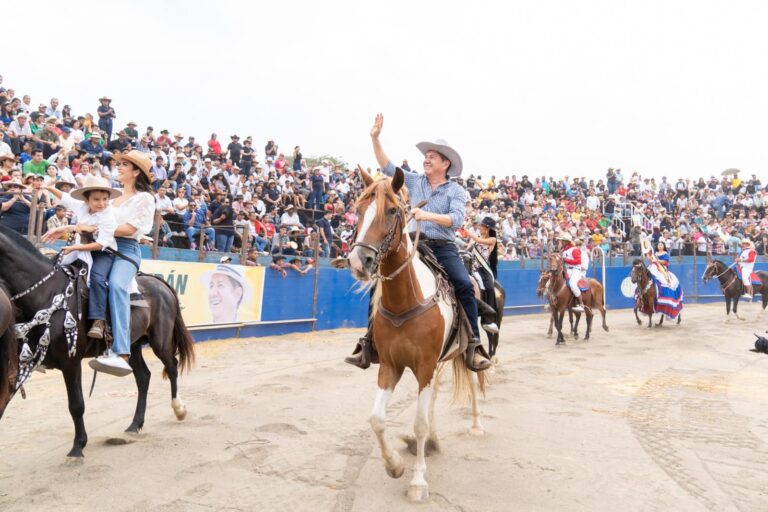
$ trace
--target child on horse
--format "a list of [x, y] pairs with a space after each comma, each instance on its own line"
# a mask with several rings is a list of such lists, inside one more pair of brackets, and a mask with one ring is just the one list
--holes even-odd
[[737, 260], [741, 273], [742, 281], [744, 285], [744, 292], [743, 296], [748, 299], [752, 299], [753, 289], [752, 290], [751, 277], [756, 257], [755, 244], [750, 240], [746, 238], [740, 242], [742, 250]]
[[[497, 246], [496, 221], [491, 217], [484, 217], [478, 227], [480, 236], [474, 234], [472, 230], [467, 229], [467, 234], [472, 240], [481, 257], [472, 256], [472, 270], [481, 289], [483, 301], [492, 309], [496, 302], [494, 284], [497, 271]], [[495, 334], [499, 332], [498, 327], [494, 322], [488, 323], [483, 319], [488, 315], [482, 315], [481, 319], [484, 330]]]
[[[89, 269], [89, 288], [88, 319], [94, 322], [87, 334], [89, 338], [103, 339], [105, 332], [108, 290], [108, 278], [115, 257], [105, 249], [117, 250], [117, 246], [114, 234], [117, 224], [115, 216], [109, 201], [121, 195], [120, 191], [113, 189], [105, 179], [90, 174], [85, 180], [83, 187], [70, 193], [60, 191], [51, 185], [45, 189], [56, 196], [64, 206], [73, 211], [79, 225], [67, 225], [48, 231], [43, 239], [45, 241], [59, 239], [62, 233], [77, 231], [78, 239], [74, 245], [65, 246], [61, 251], [66, 255], [63, 262], [65, 264], [80, 260], [86, 263]], [[95, 226], [96, 230], [91, 236], [85, 237], [83, 231], [78, 228], [83, 224]], [[91, 241], [84, 238], [92, 238]]]
[[569, 287], [577, 302], [577, 304], [571, 309], [575, 312], [584, 312], [583, 298], [579, 286], [579, 281], [583, 278], [582, 257], [582, 251], [574, 245], [572, 234], [563, 231], [557, 238], [561, 243], [561, 253], [566, 269], [566, 276]]

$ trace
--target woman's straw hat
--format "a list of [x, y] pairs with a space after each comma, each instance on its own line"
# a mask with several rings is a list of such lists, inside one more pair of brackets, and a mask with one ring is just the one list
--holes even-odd
[[125, 160], [130, 162], [140, 169], [143, 172], [150, 182], [154, 182], [154, 177], [151, 172], [152, 163], [149, 157], [143, 153], [137, 150], [132, 150], [127, 153], [121, 154], [115, 154], [114, 158], [119, 161]]

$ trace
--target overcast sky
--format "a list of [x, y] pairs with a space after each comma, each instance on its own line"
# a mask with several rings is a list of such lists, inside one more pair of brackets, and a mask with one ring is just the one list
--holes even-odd
[[273, 138], [287, 154], [299, 143], [306, 155], [333, 154], [353, 164], [375, 165], [368, 134], [376, 111], [385, 113], [384, 147], [393, 160], [407, 159], [421, 167], [421, 157], [413, 144], [424, 139], [446, 138], [462, 155], [466, 173], [502, 176], [514, 174], [603, 177], [608, 166], [655, 176], [710, 176], [732, 166], [768, 178], [768, 65], [768, 1], [512, 1], [334, 1], [218, 2], [180, 1], [80, 2], [7, 0], [3, 2], [4, 41], [0, 49], [0, 73], [19, 96], [28, 93], [36, 105], [55, 96], [78, 112], [95, 111], [100, 95], [112, 96], [118, 127], [131, 120], [206, 140], [215, 131], [225, 145], [231, 134], [252, 135], [261, 156], [266, 139]]

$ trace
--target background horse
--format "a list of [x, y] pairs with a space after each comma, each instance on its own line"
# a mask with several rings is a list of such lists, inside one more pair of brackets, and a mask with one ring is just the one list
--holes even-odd
[[[567, 283], [562, 256], [558, 254], [550, 254], [549, 259], [549, 277], [547, 297], [558, 334], [556, 344], [561, 344], [566, 341], [562, 333], [562, 326], [565, 309], [574, 306], [574, 297]], [[608, 329], [606, 322], [606, 312], [603, 301], [603, 287], [599, 282], [593, 279], [586, 279], [589, 289], [581, 293], [587, 322], [587, 331], [584, 339], [588, 341], [590, 337], [594, 308], [601, 312], [602, 319], [602, 327], [607, 333]], [[578, 316], [577, 318], [575, 330], [578, 325]]]
[[[406, 368], [410, 368], [418, 383], [417, 409], [414, 430], [416, 441], [416, 460], [407, 495], [412, 501], [424, 501], [428, 496], [428, 485], [425, 479], [426, 468], [425, 451], [427, 440], [436, 444], [434, 409], [438, 380], [436, 372], [444, 341], [450, 334], [454, 319], [454, 308], [447, 282], [442, 276], [438, 277], [427, 267], [408, 235], [405, 202], [400, 192], [404, 184], [404, 173], [398, 167], [392, 180], [386, 179], [375, 181], [360, 169], [366, 188], [358, 200], [358, 219], [356, 237], [349, 256], [352, 275], [361, 282], [379, 281], [373, 299], [373, 341], [379, 356], [378, 389], [370, 420], [371, 425], [379, 443], [386, 471], [390, 477], [399, 478], [404, 472], [403, 460], [386, 437], [386, 408], [395, 388]], [[471, 433], [482, 434], [472, 376], [459, 349], [451, 358], [454, 376], [454, 398], [465, 397], [471, 399], [473, 423]], [[479, 387], [484, 390], [484, 374], [478, 373]]]
[[[500, 336], [501, 323], [504, 316], [504, 311], [506, 299], [506, 295], [505, 290], [499, 281], [494, 278], [494, 304], [489, 304], [494, 310], [493, 314], [488, 313], [484, 318], [486, 321], [495, 323], [499, 329], [499, 332], [493, 333], [480, 329], [487, 334], [488, 341], [488, 352], [491, 357], [495, 358], [497, 348]], [[471, 251], [461, 251], [460, 254], [465, 264], [474, 288], [474, 292], [476, 300], [483, 300], [483, 296], [478, 283], [472, 272], [472, 261], [473, 255]], [[479, 312], [481, 317], [484, 316]]]
[[[537, 284], [536, 293], [538, 297], [543, 298], [545, 293], [549, 293], [550, 273], [548, 270], [542, 270]], [[578, 340], [578, 334], [574, 325], [574, 313], [569, 306], [568, 311], [570, 329], [570, 333]], [[549, 327], [547, 331], [547, 335], [548, 339], [552, 335], [555, 322], [555, 315], [551, 315], [550, 320]], [[580, 313], [576, 312], [577, 322], [580, 318]]]
[[[733, 301], [733, 311], [737, 319], [742, 320], [746, 320], [739, 315], [737, 311], [739, 300], [744, 291], [744, 285], [733, 266], [728, 266], [723, 262], [719, 260], [712, 260], [708, 264], [702, 276], [703, 282], [707, 283], [710, 279], [717, 278], [726, 301], [726, 322], [730, 319], [731, 304]], [[761, 317], [768, 304], [768, 272], [762, 271], [755, 272], [760, 277], [761, 285], [753, 284], [753, 294], [760, 294], [762, 298], [762, 307], [757, 317]]]
[[[164, 366], [164, 372], [171, 384], [172, 407], [178, 420], [183, 420], [187, 411], [177, 392], [177, 375], [192, 366], [194, 359], [193, 341], [184, 323], [175, 291], [159, 278], [147, 275], [139, 275], [136, 280], [150, 308], [131, 308], [131, 353], [129, 361], [138, 389], [138, 399], [134, 417], [126, 432], [138, 432], [143, 428], [150, 376], [150, 372], [143, 358], [141, 344], [147, 341]], [[50, 260], [46, 258], [25, 238], [8, 229], [0, 227], [0, 279], [5, 282], [9, 293], [16, 296], [34, 287], [34, 292], [23, 295], [14, 301], [18, 321], [29, 321], [38, 312], [50, 307], [55, 295], [63, 293], [70, 282], [70, 277]], [[65, 300], [77, 319], [79, 313], [83, 317], [77, 324], [77, 340], [75, 356], [70, 357], [64, 327], [64, 312], [60, 310], [52, 314], [50, 328], [50, 343], [42, 366], [56, 368], [62, 371], [67, 390], [69, 409], [75, 425], [75, 438], [69, 456], [81, 457], [88, 440], [83, 418], [85, 408], [81, 380], [81, 358], [99, 356], [105, 349], [104, 340], [87, 339], [87, 298], [84, 280], [81, 276], [75, 293]], [[44, 328], [40, 325], [29, 332], [29, 345], [35, 353]]]
[[[639, 311], [648, 316], [648, 328], [652, 328], [652, 318], [655, 311], [656, 297], [657, 289], [653, 284], [652, 275], [641, 259], [634, 259], [630, 276], [631, 282], [636, 284], [638, 289], [635, 302], [634, 311], [638, 326], [642, 324], [637, 311]], [[657, 325], [662, 326], [665, 315], [660, 313], [660, 319]], [[677, 324], [681, 324], [681, 312], [677, 317]]]

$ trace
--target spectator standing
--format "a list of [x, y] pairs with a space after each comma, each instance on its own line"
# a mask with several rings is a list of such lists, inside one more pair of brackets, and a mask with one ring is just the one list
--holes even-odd
[[2, 182], [3, 188], [8, 195], [0, 196], [0, 225], [15, 231], [21, 235], [26, 236], [28, 232], [29, 217], [30, 213], [31, 199], [22, 183], [18, 179]]
[[212, 223], [215, 227], [215, 233], [216, 249], [221, 252], [230, 252], [234, 239], [235, 232], [234, 225], [234, 214], [229, 198], [223, 198], [221, 202], [213, 213], [212, 219]]
[[209, 149], [209, 153], [213, 154], [213, 155], [217, 156], [221, 155], [222, 151], [221, 145], [217, 138], [217, 133], [212, 133], [210, 138], [207, 144]]
[[227, 154], [233, 165], [238, 167], [240, 166], [241, 156], [243, 148], [239, 141], [240, 140], [239, 136], [235, 134], [231, 136], [231, 141], [227, 147]]
[[326, 211], [321, 219], [317, 220], [316, 224], [320, 237], [320, 257], [330, 257], [330, 248], [333, 241], [333, 229], [330, 221], [333, 216], [333, 212]]
[[101, 130], [105, 132], [107, 142], [110, 142], [113, 129], [113, 121], [116, 116], [114, 109], [111, 106], [112, 99], [105, 96], [100, 98], [99, 97], [100, 105], [97, 110], [97, 113], [99, 117], [98, 121], [98, 125]]

